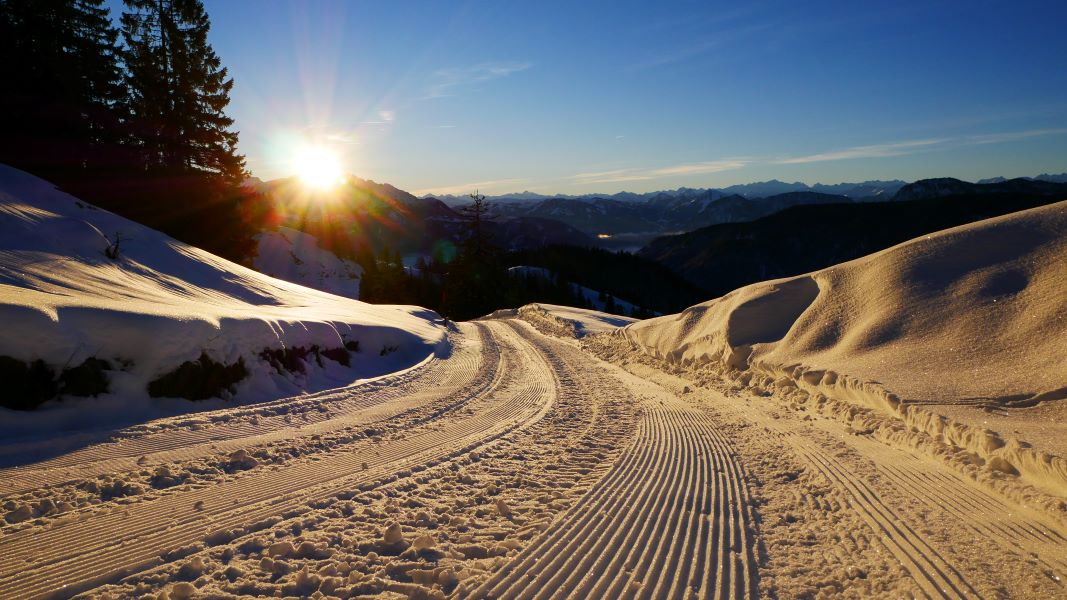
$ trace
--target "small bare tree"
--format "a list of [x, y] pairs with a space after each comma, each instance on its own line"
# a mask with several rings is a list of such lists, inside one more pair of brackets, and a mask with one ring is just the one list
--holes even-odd
[[104, 253], [109, 259], [116, 260], [119, 258], [121, 250], [121, 243], [129, 238], [124, 237], [120, 230], [116, 232], [113, 238], [105, 236], [108, 242], [108, 246], [105, 248]]

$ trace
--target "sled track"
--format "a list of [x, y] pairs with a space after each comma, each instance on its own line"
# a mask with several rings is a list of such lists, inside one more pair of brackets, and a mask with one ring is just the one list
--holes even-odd
[[[657, 393], [647, 405], [634, 440], [609, 473], [579, 502], [521, 554], [472, 595], [478, 598], [730, 598], [757, 596], [755, 548], [749, 497], [743, 470], [736, 461], [732, 449], [703, 413], [690, 408], [657, 386]], [[606, 373], [595, 384], [602, 393], [627, 393], [617, 378]], [[595, 377], [587, 366], [585, 378]]]
[[119, 505], [105, 515], [92, 515], [80, 521], [57, 523], [43, 531], [31, 530], [16, 533], [0, 540], [0, 598], [68, 596], [158, 564], [168, 554], [194, 548], [217, 539], [220, 543], [281, 515], [304, 509], [316, 500], [333, 497], [355, 489], [366, 489], [396, 478], [397, 474], [419, 470], [466, 452], [540, 419], [553, 404], [556, 378], [543, 356], [507, 327], [494, 325], [488, 327], [512, 359], [494, 387], [469, 403], [474, 414], [464, 418], [425, 424], [407, 436], [368, 446], [363, 451], [330, 455], [318, 461], [299, 464], [280, 471], [266, 470], [209, 487], [125, 507]]
[[480, 341], [457, 349], [447, 361], [432, 359], [428, 365], [345, 388], [205, 414], [171, 418], [164, 422], [163, 431], [139, 432], [133, 427], [114, 442], [97, 444], [40, 463], [0, 470], [0, 496], [103, 474], [111, 474], [174, 461], [185, 461], [217, 453], [294, 437], [322, 434], [348, 427], [369, 424], [397, 416], [408, 410], [448, 396], [463, 398], [473, 397], [489, 388], [500, 370], [500, 349], [483, 325], [474, 324], [472, 333]]

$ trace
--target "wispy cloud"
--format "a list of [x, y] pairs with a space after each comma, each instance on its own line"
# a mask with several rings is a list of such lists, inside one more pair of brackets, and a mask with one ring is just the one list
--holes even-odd
[[356, 136], [348, 132], [335, 132], [325, 135], [324, 139], [327, 141], [340, 144], [351, 145], [360, 144]]
[[705, 174], [739, 169], [749, 164], [748, 159], [742, 159], [738, 158], [677, 165], [653, 170], [652, 173], [657, 176], [686, 175]]
[[491, 62], [465, 67], [457, 67], [442, 69], [435, 71], [432, 76], [424, 97], [427, 99], [451, 96], [457, 88], [504, 77], [532, 68], [532, 63], [526, 62]]
[[466, 183], [455, 185], [429, 188], [417, 190], [413, 193], [418, 196], [431, 195], [456, 195], [473, 193], [477, 190], [483, 192], [494, 192], [505, 186], [512, 186], [528, 182], [524, 179], [500, 179]]
[[772, 162], [776, 164], [798, 164], [867, 158], [879, 158], [909, 155], [920, 152], [986, 144], [1002, 143], [1022, 140], [1045, 136], [1067, 134], [1067, 128], [1049, 128], [975, 135], [925, 139], [852, 147], [839, 150], [781, 159]]
[[917, 153], [985, 144], [1002, 143], [1029, 139], [1044, 136], [1067, 134], [1067, 128], [1050, 128], [988, 134], [920, 139], [859, 146], [799, 156], [782, 158], [766, 157], [734, 157], [708, 161], [687, 163], [655, 168], [630, 168], [578, 173], [565, 178], [576, 185], [619, 183], [662, 179], [671, 177], [701, 175], [736, 170], [753, 165], [792, 165], [867, 158], [883, 158], [909, 155]]
[[951, 138], [940, 138], [861, 146], [852, 147], [840, 150], [783, 159], [775, 161], [780, 164], [801, 164], [819, 162], [865, 158], [874, 158], [900, 156], [913, 153], [921, 149], [946, 143]]
[[971, 144], [985, 144], [1015, 141], [1051, 135], [1067, 134], [1067, 128], [1051, 128], [1047, 129], [1037, 129], [1002, 133], [978, 135], [968, 137], [965, 140]]
[[635, 169], [621, 169], [606, 171], [581, 173], [573, 175], [569, 178], [579, 184], [593, 184], [651, 180], [674, 176], [679, 176], [705, 174], [740, 169], [749, 164], [750, 160], [742, 158], [729, 158], [720, 160], [681, 164], [657, 168]]
[[643, 70], [661, 67], [707, 54], [718, 48], [727, 47], [742, 39], [762, 33], [775, 27], [774, 23], [767, 22], [721, 29], [710, 34], [705, 34], [686, 44], [674, 47], [646, 58], [638, 62], [630, 67], [636, 70]]

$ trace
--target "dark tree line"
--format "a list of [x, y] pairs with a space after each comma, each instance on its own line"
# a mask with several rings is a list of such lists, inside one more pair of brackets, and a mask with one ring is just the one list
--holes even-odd
[[237, 134], [225, 112], [233, 82], [207, 40], [210, 22], [200, 0], [124, 0], [125, 8], [117, 28], [102, 0], [0, 0], [0, 78], [6, 90], [0, 97], [0, 161], [51, 181], [74, 195], [183, 240], [231, 258], [243, 258], [255, 228], [246, 221], [240, 184], [246, 176], [243, 157], [236, 152]]
[[[364, 269], [360, 287], [360, 300], [375, 303], [413, 304], [430, 308], [453, 320], [465, 320], [482, 316], [502, 308], [516, 307], [535, 302], [557, 304], [594, 309], [592, 301], [585, 297], [574, 282], [557, 274], [547, 278], [538, 273], [509, 274], [508, 265], [514, 265], [516, 257], [493, 244], [485, 226], [488, 205], [482, 195], [472, 194], [472, 204], [462, 209], [467, 222], [467, 232], [454, 254], [442, 252], [436, 253], [428, 259], [420, 257], [412, 269], [404, 268], [400, 255], [385, 248], [376, 254], [365, 248], [355, 257]], [[624, 314], [618, 309], [615, 296], [602, 292], [598, 299], [608, 311]], [[634, 316], [645, 319], [651, 312], [640, 308]]]
[[507, 258], [511, 264], [517, 264], [542, 267], [570, 281], [578, 282], [586, 287], [604, 292], [650, 310], [666, 314], [678, 312], [690, 306], [711, 299], [713, 295], [683, 278], [661, 264], [627, 252], [617, 252], [599, 248], [562, 245], [549, 246], [512, 251]]

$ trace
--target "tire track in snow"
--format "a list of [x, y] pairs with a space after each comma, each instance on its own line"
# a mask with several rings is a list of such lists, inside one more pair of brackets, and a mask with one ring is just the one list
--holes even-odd
[[586, 379], [603, 394], [633, 394], [645, 398], [645, 409], [635, 439], [608, 474], [564, 516], [555, 522], [533, 544], [474, 593], [474, 597], [539, 599], [556, 598], [736, 598], [757, 596], [755, 549], [750, 499], [744, 473], [727, 441], [715, 428], [705, 414], [686, 405], [666, 390], [616, 369], [597, 377], [600, 369], [591, 364], [584, 369]]
[[116, 508], [105, 515], [91, 515], [83, 521], [61, 523], [44, 531], [28, 530], [0, 540], [0, 597], [68, 596], [160, 563], [163, 555], [195, 546], [213, 538], [229, 539], [234, 532], [308, 506], [310, 502], [397, 478], [397, 474], [417, 470], [470, 450], [539, 419], [552, 404], [558, 383], [546, 360], [536, 350], [507, 327], [493, 325], [488, 327], [501, 342], [507, 362], [495, 387], [471, 403], [472, 416], [425, 425], [413, 434], [353, 453], [334, 455], [274, 472], [255, 473], [208, 488], [164, 497], [155, 502]]
[[868, 525], [881, 536], [881, 541], [906, 569], [924, 592], [931, 598], [977, 597], [978, 593], [954, 566], [903, 518], [881, 499], [879, 495], [861, 477], [857, 476], [839, 461], [807, 441], [790, 435], [790, 443], [799, 455], [847, 494], [851, 505]]

